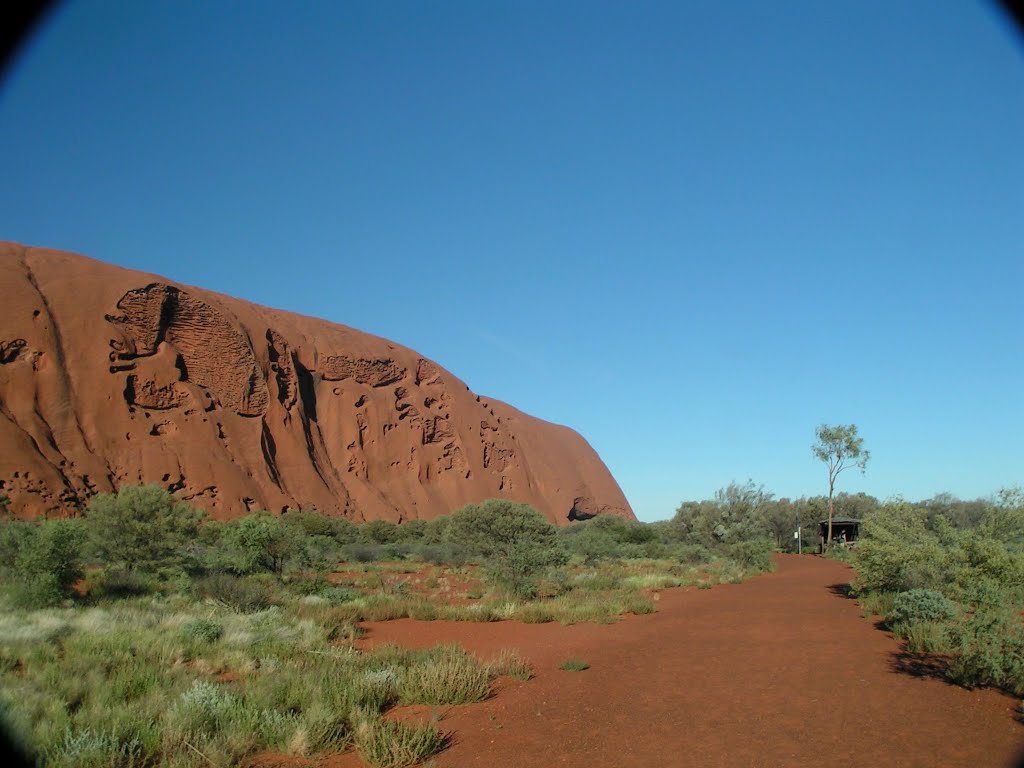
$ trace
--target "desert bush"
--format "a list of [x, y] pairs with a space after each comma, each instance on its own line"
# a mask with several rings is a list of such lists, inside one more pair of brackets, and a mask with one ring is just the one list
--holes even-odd
[[290, 754], [294, 754], [306, 757], [327, 752], [342, 752], [351, 741], [351, 730], [347, 718], [339, 716], [331, 707], [316, 703], [300, 714], [298, 723], [285, 751]]
[[378, 544], [359, 542], [354, 542], [345, 546], [342, 551], [345, 560], [354, 562], [367, 563], [383, 559], [385, 551], [383, 546]]
[[534, 602], [529, 602], [518, 607], [514, 614], [515, 619], [524, 623], [531, 624], [549, 623], [556, 620], [556, 611], [550, 603]]
[[541, 515], [527, 505], [492, 498], [479, 505], [469, 504], [452, 515], [446, 534], [450, 543], [463, 547], [485, 558], [488, 576], [498, 585], [516, 596], [536, 596], [539, 577], [547, 568], [565, 562], [565, 554], [558, 545], [556, 528]]
[[1024, 623], [1019, 608], [1009, 601], [1005, 592], [994, 580], [986, 579], [977, 584], [972, 595], [973, 610], [950, 628], [950, 643], [954, 656], [947, 673], [953, 681], [968, 687], [988, 685], [1000, 687], [1016, 694], [1024, 694]]
[[756, 539], [767, 538], [770, 534], [765, 515], [766, 506], [772, 501], [772, 494], [751, 480], [742, 485], [734, 482], [716, 492], [714, 500], [698, 502], [685, 502], [677, 510], [671, 522], [672, 528], [678, 539], [685, 543], [702, 545], [712, 550], [721, 545]]
[[130, 571], [119, 569], [102, 571], [88, 580], [87, 588], [89, 596], [94, 599], [122, 599], [141, 596], [158, 592], [161, 586], [160, 581], [153, 575], [137, 571]]
[[410, 666], [397, 680], [396, 691], [403, 704], [465, 704], [483, 700], [490, 695], [490, 677], [488, 668], [456, 646], [443, 646], [435, 649], [428, 660]]
[[654, 602], [644, 595], [639, 593], [629, 593], [627, 592], [622, 601], [622, 606], [623, 612], [633, 613], [635, 615], [642, 615], [651, 614], [655, 612]]
[[642, 573], [628, 576], [623, 579], [621, 583], [624, 588], [637, 590], [644, 589], [659, 590], [680, 585], [681, 581], [678, 577], [665, 573]]
[[462, 567], [469, 561], [469, 554], [464, 548], [443, 543], [432, 543], [430, 544], [421, 544], [418, 549], [418, 553], [424, 561], [437, 565], [447, 565], [455, 567]]
[[262, 610], [270, 606], [275, 601], [272, 587], [264, 581], [250, 577], [240, 577], [227, 573], [216, 573], [200, 579], [195, 583], [195, 589], [201, 596], [210, 598], [238, 612], [250, 613]]
[[333, 537], [319, 535], [307, 535], [299, 543], [295, 556], [295, 563], [298, 568], [325, 576], [335, 570], [342, 556], [342, 549]]
[[692, 564], [705, 564], [710, 562], [713, 558], [711, 551], [704, 546], [699, 544], [679, 544], [672, 551], [672, 556], [681, 563]]
[[560, 665], [560, 669], [567, 671], [582, 671], [589, 669], [589, 665], [585, 660], [578, 658], [569, 658]]
[[505, 649], [494, 659], [488, 663], [487, 668], [491, 677], [507, 676], [520, 681], [526, 681], [533, 677], [533, 667], [514, 651]]
[[361, 540], [367, 543], [382, 545], [400, 541], [403, 538], [399, 532], [399, 526], [395, 523], [389, 521], [377, 519], [378, 520], [372, 520], [358, 527]]
[[867, 615], [873, 615], [887, 617], [892, 610], [898, 593], [892, 592], [875, 592], [868, 591], [864, 592], [857, 592], [857, 600]]
[[227, 558], [232, 570], [239, 574], [272, 573], [281, 577], [289, 567], [300, 567], [307, 542], [306, 534], [301, 526], [284, 523], [282, 519], [262, 510], [224, 525], [224, 543], [228, 553]]
[[335, 541], [338, 524], [348, 522], [340, 519], [333, 519], [314, 511], [302, 510], [296, 510], [283, 513], [280, 520], [285, 524], [299, 528], [305, 536], [318, 536], [330, 538]]
[[323, 580], [322, 582], [302, 582], [309, 587], [300, 591], [304, 594], [309, 595], [316, 595], [331, 603], [344, 603], [359, 599], [363, 595], [357, 590], [348, 586], [332, 584]]
[[925, 589], [915, 589], [896, 594], [893, 606], [886, 616], [890, 624], [900, 623], [929, 622], [941, 622], [952, 618], [955, 614], [955, 606], [941, 592]]
[[441, 751], [445, 746], [446, 738], [438, 729], [429, 724], [411, 725], [399, 721], [379, 720], [373, 721], [367, 720], [356, 726], [355, 733], [355, 742], [356, 748], [362, 758], [375, 768], [407, 768]]
[[124, 486], [115, 494], [101, 493], [91, 499], [85, 512], [85, 524], [91, 548], [100, 564], [128, 571], [137, 571], [163, 577], [181, 571], [189, 560], [189, 546], [196, 537], [203, 514], [177, 499], [158, 485]]
[[204, 643], [212, 643], [217, 641], [223, 635], [223, 629], [221, 624], [211, 619], [196, 619], [189, 622], [183, 626], [181, 632], [182, 636], [188, 640], [193, 640]]
[[916, 620], [918, 621], [894, 622], [890, 624], [894, 636], [905, 640], [907, 650], [917, 653], [946, 653], [950, 652], [949, 629], [947, 622], [939, 621]]
[[578, 555], [586, 564], [594, 564], [601, 560], [630, 558], [644, 556], [649, 546], [655, 544], [662, 545], [655, 541], [658, 537], [657, 530], [647, 525], [634, 521], [629, 521], [614, 515], [601, 515], [584, 521], [576, 521], [569, 526], [559, 530], [559, 537], [569, 555]]
[[[355, 739], [363, 755], [374, 764], [403, 765], [440, 749], [445, 741], [435, 730], [398, 731], [378, 718], [395, 701], [468, 702], [485, 697], [498, 670], [451, 646], [415, 651], [385, 646], [361, 654], [332, 643], [338, 621], [335, 608], [294, 603], [253, 614], [236, 614], [173, 595], [166, 598], [126, 600], [96, 608], [11, 612], [0, 616], [0, 718], [45, 765], [149, 766], [163, 764], [181, 767], [243, 764], [253, 753], [267, 750], [307, 756], [342, 750]], [[505, 654], [503, 663], [510, 674], [522, 675], [523, 662]], [[216, 683], [211, 676], [230, 669], [242, 679], [237, 683]]]
[[37, 529], [37, 524], [23, 521], [11, 520], [0, 520], [0, 570], [6, 571], [14, 567], [16, 557], [22, 546], [29, 538], [33, 537]]
[[[1024, 603], [1024, 551], [1013, 549], [1014, 545], [991, 535], [991, 529], [986, 530], [984, 525], [979, 530], [960, 533], [948, 559], [953, 589], [959, 597], [968, 594], [981, 579], [990, 579], [999, 584], [1009, 597], [1019, 603]], [[1012, 541], [1013, 535], [1006, 532], [1001, 534]]]
[[539, 597], [555, 597], [569, 592], [573, 587], [572, 579], [568, 571], [564, 568], [551, 568], [539, 583], [538, 591]]
[[723, 556], [732, 560], [742, 566], [755, 571], [770, 571], [772, 567], [771, 555], [774, 548], [771, 539], [759, 537], [736, 542], [722, 546], [720, 551]]
[[48, 766], [74, 768], [131, 768], [151, 764], [156, 756], [154, 750], [146, 750], [141, 740], [136, 737], [119, 738], [114, 732], [95, 731], [87, 728], [74, 733], [69, 726], [64, 732], [61, 739], [46, 747], [41, 756], [43, 763]]
[[852, 562], [857, 571], [854, 587], [859, 591], [881, 591], [902, 592], [914, 589], [930, 589], [942, 591], [949, 573], [946, 563], [948, 553], [935, 530], [929, 527], [929, 517], [927, 511], [903, 502], [894, 502], [868, 514], [862, 523], [860, 540], [852, 555]]
[[83, 574], [80, 552], [84, 537], [81, 527], [77, 521], [46, 521], [18, 531], [17, 549], [13, 548], [14, 562], [8, 573], [13, 589], [12, 596], [16, 605], [23, 607], [38, 607], [53, 606], [72, 596], [72, 586]]

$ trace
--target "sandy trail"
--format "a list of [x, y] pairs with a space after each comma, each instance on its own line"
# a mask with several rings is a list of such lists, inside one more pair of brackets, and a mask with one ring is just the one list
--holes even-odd
[[[436, 759], [438, 765], [456, 768], [651, 766], [793, 766], [814, 763], [832, 766], [1016, 766], [1024, 753], [1024, 727], [1014, 718], [1018, 700], [994, 691], [966, 691], [925, 670], [915, 675], [903, 671], [898, 642], [864, 618], [855, 602], [840, 595], [835, 587], [849, 582], [851, 570], [843, 564], [814, 557], [778, 556], [776, 570], [742, 584], [662, 592], [657, 615], [632, 617], [613, 625], [528, 625], [512, 622], [488, 624], [398, 621], [366, 624], [365, 648], [390, 641], [417, 648], [451, 640], [486, 658], [511, 647], [535, 664], [536, 678], [524, 684], [505, 680], [489, 701], [446, 711], [440, 726], [453, 732], [453, 745]], [[558, 670], [562, 661], [579, 656], [592, 666], [581, 674]], [[337, 758], [337, 765], [357, 765], [352, 754]]]

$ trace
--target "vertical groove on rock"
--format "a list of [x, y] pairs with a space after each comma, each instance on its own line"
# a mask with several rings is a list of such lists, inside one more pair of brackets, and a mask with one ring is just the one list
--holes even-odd
[[[570, 514], [595, 511], [631, 516], [628, 503], [594, 451], [572, 430], [534, 419], [498, 402], [479, 398], [451, 373], [413, 351], [347, 327], [266, 308], [58, 252], [0, 243], [0, 280], [6, 301], [4, 334], [0, 348], [0, 482], [18, 516], [31, 516], [47, 509], [70, 513], [76, 505], [64, 485], [78, 489], [82, 496], [128, 483], [157, 482], [223, 520], [263, 506], [273, 509], [312, 508], [357, 520], [430, 518], [496, 495], [532, 504], [553, 521], [564, 525]], [[36, 360], [57, 370], [29, 375]]]

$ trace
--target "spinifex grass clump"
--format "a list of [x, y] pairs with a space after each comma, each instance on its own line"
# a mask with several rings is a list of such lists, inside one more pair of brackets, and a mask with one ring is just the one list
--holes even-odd
[[457, 646], [449, 645], [438, 647], [425, 659], [408, 667], [397, 677], [395, 687], [397, 695], [402, 703], [443, 704], [465, 704], [484, 700], [490, 693], [491, 676], [489, 669]]
[[357, 726], [355, 733], [355, 746], [361, 757], [375, 768], [407, 768], [441, 751], [445, 747], [446, 737], [437, 728], [428, 724], [412, 725], [401, 722], [377, 719], [365, 721]]
[[505, 649], [495, 659], [487, 664], [491, 677], [507, 676], [522, 681], [530, 680], [533, 676], [533, 667], [515, 652]]
[[567, 671], [583, 671], [589, 668], [590, 665], [584, 660], [579, 658], [572, 658], [567, 660], [560, 665], [560, 669]]
[[104, 607], [31, 611], [7, 610], [0, 614], [0, 714], [7, 729], [47, 766], [170, 765], [183, 766], [234, 765], [260, 750], [309, 756], [345, 750], [355, 742], [374, 765], [397, 766], [425, 757], [444, 744], [436, 730], [382, 725], [379, 717], [395, 704], [451, 704], [477, 701], [489, 695], [491, 680], [503, 672], [452, 646], [413, 651], [389, 645], [364, 654], [338, 642], [349, 633], [336, 605], [303, 603], [244, 614], [214, 603], [198, 604], [182, 596], [125, 600]]

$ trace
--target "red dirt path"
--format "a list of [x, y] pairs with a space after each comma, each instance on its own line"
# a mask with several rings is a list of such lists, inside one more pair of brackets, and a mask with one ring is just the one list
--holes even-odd
[[[852, 572], [844, 564], [814, 557], [778, 556], [777, 570], [739, 585], [717, 586], [711, 590], [670, 590], [662, 592], [657, 615], [628, 618], [614, 625], [528, 625], [512, 622], [489, 624], [399, 621], [367, 624], [365, 647], [392, 641], [413, 648], [454, 641], [486, 659], [504, 648], [515, 648], [535, 665], [536, 678], [524, 683], [503, 680], [491, 700], [446, 712], [440, 726], [453, 733], [453, 745], [436, 758], [436, 765], [466, 768], [644, 766], [790, 766], [816, 764], [832, 766], [1016, 766], [1024, 753], [1024, 727], [1014, 718], [1018, 700], [994, 691], [968, 691], [949, 684], [933, 673], [900, 671], [900, 644], [861, 615], [858, 605], [832, 588], [848, 582]], [[580, 674], [557, 669], [570, 656], [584, 658], [592, 667]], [[360, 765], [351, 753], [328, 761], [332, 766]]]

